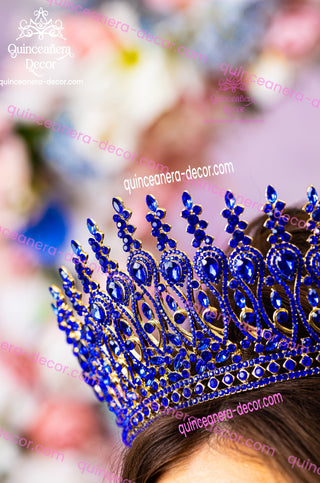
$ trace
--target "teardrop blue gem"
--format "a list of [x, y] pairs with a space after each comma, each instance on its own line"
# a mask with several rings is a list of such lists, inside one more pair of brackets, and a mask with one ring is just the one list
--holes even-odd
[[243, 308], [244, 308], [246, 304], [246, 300], [243, 294], [237, 290], [236, 290], [234, 294], [234, 299], [238, 307]]
[[103, 321], [105, 318], [105, 313], [103, 308], [100, 304], [96, 303], [93, 303], [90, 307], [90, 313], [94, 320], [99, 321]]
[[313, 307], [316, 307], [318, 305], [319, 299], [317, 292], [313, 289], [309, 289], [308, 294], [308, 299], [310, 303]]
[[227, 360], [229, 356], [229, 352], [225, 350], [223, 350], [219, 352], [216, 357], [216, 362], [220, 363], [223, 362]]
[[71, 247], [75, 255], [80, 256], [82, 249], [80, 245], [81, 244], [79, 244], [74, 240], [72, 240], [71, 243]]
[[209, 306], [209, 299], [206, 294], [202, 291], [201, 290], [198, 294], [198, 299], [202, 307], [208, 308]]
[[113, 198], [112, 200], [112, 204], [115, 211], [120, 214], [123, 212], [123, 206], [121, 200], [118, 198]]
[[275, 290], [273, 290], [271, 296], [270, 295], [271, 302], [273, 306], [275, 309], [279, 309], [281, 307], [282, 303], [281, 297], [279, 295]]
[[145, 267], [139, 262], [134, 262], [133, 266], [131, 268], [132, 275], [135, 280], [139, 282], [144, 283], [147, 281], [147, 273]]
[[206, 259], [201, 260], [202, 267], [205, 274], [211, 281], [215, 282], [217, 276], [219, 272], [219, 264], [215, 259], [211, 257], [204, 258]]
[[307, 191], [307, 195], [310, 202], [311, 203], [314, 205], [316, 204], [319, 198], [316, 190], [313, 186], [310, 186]]
[[193, 203], [192, 199], [190, 195], [187, 191], [184, 191], [182, 195], [182, 201], [185, 207], [189, 210], [191, 210], [193, 205]]
[[288, 277], [292, 277], [293, 276], [295, 272], [296, 260], [296, 255], [293, 253], [289, 252], [285, 252], [283, 253], [279, 253], [276, 258], [276, 262], [279, 269], [282, 272]]
[[142, 305], [142, 311], [145, 316], [148, 320], [151, 320], [153, 318], [153, 314], [151, 309], [150, 309], [149, 305], [144, 302]]
[[120, 303], [123, 303], [124, 296], [123, 292], [122, 287], [119, 283], [112, 281], [108, 283], [106, 287], [109, 294], [113, 299], [114, 300]]
[[228, 191], [227, 191], [225, 195], [225, 201], [227, 208], [229, 208], [231, 210], [234, 208], [235, 204], [235, 199], [232, 192]]
[[270, 203], [274, 203], [277, 199], [277, 194], [274, 188], [270, 185], [268, 185], [266, 195], [267, 199]]
[[254, 273], [254, 265], [252, 261], [248, 258], [244, 257], [245, 258], [237, 258], [234, 263], [234, 269], [238, 276], [242, 278], [247, 282], [249, 282], [252, 277]]
[[164, 269], [166, 274], [169, 281], [174, 283], [179, 282], [179, 281], [181, 277], [181, 269], [178, 263], [172, 261], [168, 261], [164, 263]]
[[177, 310], [177, 305], [174, 299], [169, 295], [167, 295], [166, 298], [166, 302], [167, 304], [170, 309], [170, 310], [175, 311]]
[[87, 220], [87, 225], [89, 232], [93, 235], [97, 232], [96, 226], [93, 220], [89, 218]]
[[157, 210], [158, 206], [156, 199], [151, 195], [147, 195], [146, 198], [146, 202], [149, 209], [154, 212]]

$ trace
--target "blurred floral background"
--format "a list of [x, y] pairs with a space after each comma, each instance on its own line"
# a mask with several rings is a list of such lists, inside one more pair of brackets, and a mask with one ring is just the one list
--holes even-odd
[[[123, 186], [123, 179], [153, 174], [154, 170], [45, 128], [29, 121], [10, 116], [7, 106], [14, 105], [98, 139], [103, 140], [175, 170], [215, 163], [233, 162], [234, 172], [208, 179], [210, 183], [263, 204], [266, 184], [274, 184], [280, 198], [292, 205], [304, 201], [307, 186], [312, 183], [320, 189], [320, 152], [319, 123], [320, 109], [252, 84], [248, 88], [247, 94], [255, 97], [255, 103], [242, 115], [248, 120], [263, 119], [263, 124], [254, 122], [223, 124], [204, 122], [208, 118], [222, 119], [221, 107], [212, 105], [209, 97], [217, 91], [223, 62], [279, 83], [312, 98], [320, 99], [320, 5], [319, 1], [289, 0], [179, 0], [81, 1], [82, 6], [128, 23], [132, 27], [144, 30], [206, 55], [206, 64], [138, 38], [131, 32], [126, 33], [44, 1], [1, 0], [1, 79], [34, 79], [33, 74], [25, 70], [25, 55], [12, 59], [8, 53], [8, 45], [16, 41], [20, 19], [30, 19], [40, 6], [49, 11], [49, 18], [62, 19], [64, 36], [74, 55], [59, 65], [52, 78], [84, 80], [80, 86], [0, 86], [0, 267], [0, 343], [5, 341], [75, 369], [79, 369], [51, 310], [48, 285], [59, 282], [56, 269], [62, 264], [71, 269], [69, 239], [78, 239], [87, 248], [86, 217], [91, 216], [104, 232], [113, 257], [124, 267], [126, 258], [117, 239], [112, 217], [111, 198], [119, 194], [134, 213], [132, 222], [139, 226], [137, 235], [148, 249], [157, 252], [145, 221], [147, 188], [135, 189], [130, 196]], [[26, 449], [0, 438], [0, 482], [16, 483], [102, 481], [101, 477], [79, 470], [77, 464], [81, 461], [117, 472], [116, 461], [122, 449], [121, 436], [112, 414], [95, 397], [91, 388], [83, 382], [16, 355], [0, 349], [0, 428], [65, 453], [64, 463]], [[187, 186], [182, 182], [152, 187], [152, 192], [168, 210], [167, 216], [180, 247], [191, 254], [190, 242], [179, 214], [182, 190]], [[223, 199], [195, 183], [187, 185], [194, 199], [203, 204], [218, 246], [223, 247], [227, 241], [219, 214], [223, 207]], [[3, 233], [4, 228], [53, 247], [49, 252], [30, 247]], [[245, 219], [251, 220], [260, 213], [248, 207]]]

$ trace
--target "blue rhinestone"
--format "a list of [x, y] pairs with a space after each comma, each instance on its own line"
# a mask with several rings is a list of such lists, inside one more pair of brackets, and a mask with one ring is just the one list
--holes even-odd
[[206, 350], [202, 352], [201, 355], [202, 360], [207, 363], [208, 362], [211, 360], [212, 356], [211, 352]]
[[271, 297], [270, 295], [271, 302], [273, 306], [275, 309], [279, 309], [281, 307], [282, 303], [281, 297], [279, 295], [275, 290], [272, 290]]
[[149, 305], [144, 302], [142, 305], [142, 311], [145, 316], [148, 320], [151, 320], [153, 318], [153, 314], [151, 309], [150, 309]]
[[99, 321], [103, 321], [106, 317], [103, 307], [99, 304], [97, 303], [93, 303], [90, 307], [90, 313], [94, 320]]
[[198, 294], [198, 299], [201, 305], [206, 308], [209, 306], [209, 300], [206, 294], [202, 291], [201, 290]]
[[272, 339], [266, 344], [265, 349], [268, 351], [272, 351], [277, 348], [278, 344], [278, 337], [276, 340]]
[[255, 314], [249, 310], [242, 315], [242, 320], [247, 324], [253, 324], [255, 321]]
[[261, 378], [264, 374], [265, 371], [264, 370], [261, 366], [257, 366], [257, 368], [256, 366], [253, 372], [253, 375], [258, 378]]
[[139, 262], [136, 261], [131, 268], [131, 271], [130, 269], [133, 278], [137, 281], [142, 283], [146, 283], [147, 279], [147, 272], [143, 264]]
[[144, 324], [144, 330], [149, 334], [151, 334], [154, 330], [154, 329], [153, 325], [147, 322], [147, 323]]
[[217, 313], [214, 311], [208, 310], [204, 312], [203, 317], [204, 320], [209, 323], [213, 323], [214, 319], [215, 320]]
[[310, 288], [308, 292], [308, 299], [311, 306], [315, 307], [317, 306], [319, 301], [319, 297], [316, 291], [315, 290]]
[[202, 360], [198, 360], [195, 367], [196, 373], [201, 375], [205, 371], [205, 367], [206, 365], [204, 361]]
[[244, 308], [246, 304], [246, 300], [245, 297], [240, 291], [236, 290], [234, 294], [234, 299], [238, 307], [243, 308]]
[[168, 331], [167, 336], [170, 341], [171, 342], [175, 345], [177, 346], [181, 346], [181, 342], [180, 339], [174, 334], [169, 332]]
[[241, 381], [246, 381], [248, 377], [248, 375], [247, 371], [243, 370], [240, 370], [237, 376], [237, 378]]
[[274, 284], [274, 280], [273, 277], [269, 276], [267, 278], [266, 276], [265, 282], [267, 286], [272, 286]]
[[107, 291], [112, 298], [114, 300], [120, 303], [123, 303], [124, 301], [124, 296], [121, 284], [120, 283], [111, 281], [112, 282], [108, 282], [106, 286]]
[[120, 199], [118, 198], [113, 198], [112, 201], [112, 205], [114, 209], [116, 212], [121, 214], [123, 211], [123, 205]]
[[156, 211], [158, 207], [156, 199], [151, 195], [147, 195], [146, 198], [146, 202], [148, 207], [151, 211], [156, 212]]
[[185, 398], [190, 398], [191, 394], [191, 392], [189, 388], [184, 388], [182, 393]]
[[276, 319], [278, 323], [284, 324], [288, 319], [288, 312], [284, 309], [281, 310], [281, 311], [276, 314]]
[[284, 364], [284, 366], [286, 369], [291, 371], [295, 369], [296, 365], [295, 361], [291, 359], [288, 359]]
[[223, 378], [223, 382], [227, 385], [229, 385], [233, 383], [234, 377], [230, 374], [226, 374]]
[[194, 205], [193, 208], [193, 212], [198, 215], [199, 214], [203, 213], [202, 212], [202, 209], [200, 205]]
[[268, 367], [267, 369], [272, 373], [277, 373], [279, 371], [280, 367], [277, 363], [273, 362], [271, 362]]
[[241, 356], [237, 354], [232, 356], [232, 361], [235, 363], [239, 363], [241, 360]]
[[311, 358], [308, 356], [304, 356], [301, 361], [301, 364], [305, 366], [306, 367], [308, 367], [312, 365], [312, 358]]
[[307, 191], [307, 194], [309, 201], [312, 205], [315, 205], [317, 203], [318, 199], [318, 195], [316, 189], [312, 186], [310, 186]]
[[219, 264], [215, 259], [211, 257], [204, 258], [206, 259], [201, 260], [202, 267], [205, 274], [210, 280], [214, 282], [219, 272]]
[[126, 335], [128, 338], [132, 334], [132, 330], [130, 326], [125, 322], [122, 320], [120, 320], [119, 325], [119, 327], [122, 333]]
[[184, 191], [182, 195], [182, 201], [185, 207], [189, 210], [191, 210], [193, 205], [193, 203], [192, 199], [190, 195], [187, 191]]
[[173, 364], [175, 371], [178, 371], [182, 364], [183, 358], [184, 357], [180, 354], [178, 354], [173, 361]]
[[189, 215], [188, 219], [188, 223], [191, 225], [197, 225], [199, 221], [199, 219], [196, 215], [192, 214], [193, 215]]
[[59, 300], [60, 296], [60, 294], [58, 290], [59, 289], [57, 289], [53, 287], [49, 287], [49, 290], [52, 296], [55, 300]]
[[229, 356], [229, 352], [227, 350], [223, 350], [219, 352], [216, 357], [216, 362], [219, 363], [223, 362], [227, 360]]
[[218, 385], [218, 381], [214, 378], [211, 378], [208, 383], [208, 385], [211, 389], [215, 389]]
[[181, 268], [178, 264], [178, 263], [171, 261], [166, 261], [164, 264], [164, 270], [169, 281], [174, 283], [175, 282], [179, 282], [181, 277]]
[[170, 310], [175, 311], [177, 310], [177, 305], [174, 299], [169, 295], [167, 295], [166, 298], [166, 302]]
[[198, 395], [202, 394], [204, 389], [204, 386], [201, 384], [197, 384], [194, 389], [194, 392]]
[[97, 229], [95, 224], [93, 220], [89, 218], [87, 220], [87, 226], [89, 231], [93, 236], [96, 233]]
[[165, 363], [165, 359], [163, 357], [157, 356], [155, 356], [150, 358], [150, 363], [153, 364], [157, 365], [161, 365]]
[[212, 351], [214, 352], [220, 349], [220, 344], [218, 343], [212, 343], [211, 348]]
[[244, 349], [246, 349], [250, 347], [251, 341], [247, 339], [245, 339], [241, 341], [240, 344]]
[[268, 185], [266, 192], [266, 197], [269, 202], [273, 204], [277, 199], [277, 194], [273, 187], [270, 185]]
[[186, 316], [184, 312], [183, 311], [179, 311], [175, 313], [173, 317], [175, 322], [178, 324], [182, 324], [186, 319]]
[[226, 191], [225, 198], [225, 203], [228, 209], [229, 208], [231, 210], [234, 208], [235, 204], [235, 199], [231, 191]]
[[312, 214], [312, 219], [317, 222], [319, 222], [320, 220], [320, 210], [319, 208], [315, 210], [314, 210]]
[[75, 255], [80, 256], [82, 251], [81, 245], [79, 244], [74, 240], [72, 240], [71, 243], [71, 247]]
[[297, 257], [294, 253], [287, 251], [283, 252], [276, 255], [276, 262], [277, 266], [282, 273], [287, 277], [289, 277], [289, 278], [293, 276], [295, 272], [296, 262]]
[[175, 403], [177, 403], [179, 401], [180, 397], [180, 396], [177, 392], [173, 392], [171, 396], [171, 400]]
[[236, 258], [234, 264], [234, 270], [237, 274], [239, 276], [245, 280], [247, 282], [249, 282], [252, 277], [254, 273], [254, 264], [249, 258], [245, 257], [241, 259], [240, 258]]
[[210, 339], [208, 338], [203, 338], [199, 344], [197, 350], [201, 352], [202, 351], [209, 348], [210, 344]]

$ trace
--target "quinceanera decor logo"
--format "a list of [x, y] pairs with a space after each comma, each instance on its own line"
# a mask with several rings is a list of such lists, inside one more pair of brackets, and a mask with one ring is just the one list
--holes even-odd
[[[242, 122], [261, 122], [264, 120], [250, 119], [252, 118], [241, 119], [232, 117], [237, 113], [244, 112], [245, 108], [255, 103], [254, 97], [242, 95], [230, 96], [217, 95], [217, 90], [215, 94], [210, 96], [210, 100], [215, 107], [219, 102], [244, 103], [235, 106], [225, 105], [223, 106], [223, 110], [230, 118], [220, 120], [216, 119], [206, 120], [206, 122], [231, 122], [235, 121]], [[226, 91], [231, 90], [232, 93], [234, 93], [238, 90], [245, 91], [248, 84], [238, 77], [231, 76], [219, 80], [219, 87], [218, 91]]]
[[[26, 69], [37, 77], [43, 77], [44, 74], [56, 68], [56, 64], [67, 57], [73, 57], [70, 46], [63, 46], [57, 45], [50, 40], [54, 38], [66, 40], [62, 33], [64, 28], [61, 20], [52, 21], [52, 19], [47, 20], [48, 12], [41, 7], [34, 11], [34, 19], [28, 21], [24, 19], [20, 21], [19, 29], [20, 33], [16, 40], [27, 39], [34, 37], [46, 41], [40, 45], [29, 45], [24, 42], [19, 45], [12, 43], [8, 45], [8, 52], [13, 60], [19, 55], [42, 56], [37, 61], [32, 58], [26, 58]], [[51, 56], [47, 60], [46, 56]]]

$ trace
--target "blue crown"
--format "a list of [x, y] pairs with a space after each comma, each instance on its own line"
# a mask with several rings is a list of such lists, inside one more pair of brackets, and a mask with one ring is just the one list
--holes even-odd
[[[236, 203], [232, 193], [228, 190], [225, 196], [226, 208], [221, 214], [227, 221], [226, 231], [233, 235], [228, 244], [233, 249], [228, 258], [221, 249], [213, 247], [213, 237], [205, 233], [208, 223], [200, 218], [202, 207], [194, 203], [189, 193], [184, 191], [182, 216], [188, 223], [187, 232], [193, 236], [192, 244], [196, 251], [193, 261], [183, 252], [176, 248], [176, 241], [168, 236], [172, 227], [164, 222], [166, 212], [150, 194], [146, 198], [149, 211], [146, 217], [152, 228], [151, 234], [157, 239], [157, 247], [162, 253], [159, 265], [151, 254], [141, 248], [141, 242], [133, 237], [136, 228], [129, 222], [131, 215], [120, 198], [113, 198], [114, 216], [124, 251], [128, 252], [127, 273], [118, 269], [118, 263], [109, 258], [110, 248], [102, 244], [104, 236], [92, 219], [88, 219], [89, 243], [106, 276], [106, 285], [104, 289], [91, 278], [92, 270], [86, 265], [88, 256], [77, 241], [72, 241], [75, 269], [89, 303], [82, 302], [82, 294], [75, 288], [73, 279], [64, 267], [59, 268], [64, 291], [74, 309], [68, 306], [58, 286], [49, 288], [56, 303], [53, 307], [60, 329], [66, 332], [67, 342], [73, 345], [73, 351], [90, 383], [95, 377], [94, 391], [100, 401], [106, 401], [117, 418], [117, 424], [123, 427], [123, 440], [127, 445], [158, 416], [159, 406], [183, 408], [213, 399], [275, 383], [320, 373], [320, 310], [319, 305], [320, 283], [320, 204], [316, 190], [312, 186], [308, 188], [308, 202], [303, 209], [309, 216], [307, 227], [310, 231], [308, 252], [303, 257], [297, 247], [290, 243], [291, 236], [284, 228], [287, 222], [281, 213], [286, 204], [278, 199], [276, 191], [269, 185], [266, 193], [267, 201], [263, 211], [269, 216], [264, 226], [272, 231], [267, 240], [271, 245], [265, 260], [257, 249], [251, 246], [252, 239], [244, 234], [248, 224], [239, 218], [244, 208]], [[306, 348], [290, 351], [288, 344], [299, 342]], [[223, 323], [217, 321], [218, 310], [222, 313]], [[264, 306], [265, 296], [271, 301]]]

